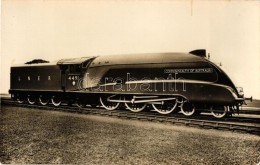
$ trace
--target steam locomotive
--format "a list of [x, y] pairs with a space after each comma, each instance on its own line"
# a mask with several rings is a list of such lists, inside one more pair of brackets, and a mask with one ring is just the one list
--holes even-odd
[[238, 111], [245, 99], [243, 95], [242, 88], [236, 88], [234, 84], [225, 72], [218, 66], [206, 58], [206, 50], [200, 49], [185, 53], [162, 53], [106, 56], [98, 56], [67, 59], [62, 59], [56, 62], [51, 62], [40, 60], [36, 60], [20, 65], [11, 66], [11, 87], [9, 91], [13, 99], [23, 104], [26, 100], [29, 104], [34, 104], [37, 102], [43, 105], [51, 103], [55, 106], [59, 106], [63, 102], [70, 104], [76, 103], [80, 107], [87, 105], [95, 106], [99, 105], [108, 110], [116, 110], [121, 105], [133, 112], [139, 112], [145, 109], [149, 109], [164, 114], [179, 112], [187, 116], [195, 115], [207, 110], [211, 112], [214, 117], [221, 118]]

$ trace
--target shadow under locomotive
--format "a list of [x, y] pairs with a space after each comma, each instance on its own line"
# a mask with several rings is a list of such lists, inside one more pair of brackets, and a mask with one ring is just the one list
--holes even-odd
[[11, 89], [8, 91], [12, 94], [12, 98], [22, 104], [26, 99], [29, 104], [34, 104], [37, 100], [43, 105], [47, 105], [50, 100], [53, 105], [58, 106], [65, 101], [71, 104], [76, 102], [78, 106], [84, 106], [87, 104], [94, 106], [98, 104], [109, 110], [117, 109], [121, 105], [134, 112], [140, 112], [148, 107], [162, 114], [167, 114], [180, 111], [187, 116], [201, 113], [201, 109], [210, 110], [215, 117], [221, 118], [239, 111], [239, 107], [244, 103], [244, 99], [242, 88], [237, 88], [223, 70], [206, 58], [205, 50], [196, 50], [189, 53], [164, 53], [148, 54], [126, 55], [104, 56], [78, 58], [70, 59], [62, 59], [55, 63], [33, 63], [11, 66]]

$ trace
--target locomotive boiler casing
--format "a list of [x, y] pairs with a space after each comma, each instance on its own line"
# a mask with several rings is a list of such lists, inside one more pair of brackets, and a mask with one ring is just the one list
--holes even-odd
[[141, 95], [181, 96], [192, 102], [200, 102], [212, 104], [230, 105], [234, 105], [244, 99], [239, 95], [234, 85], [228, 76], [220, 68], [204, 58], [192, 54], [176, 53], [159, 53], [157, 54], [145, 54], [133, 55], [105, 56], [97, 57], [90, 65], [84, 76], [84, 80], [82, 82], [82, 88], [90, 92], [106, 94]]

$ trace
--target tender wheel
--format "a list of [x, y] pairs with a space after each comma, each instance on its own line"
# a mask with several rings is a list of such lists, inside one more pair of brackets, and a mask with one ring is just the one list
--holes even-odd
[[23, 98], [25, 97], [21, 95], [17, 95], [17, 99], [16, 97], [17, 102], [21, 104], [24, 103], [25, 98]]
[[32, 105], [36, 103], [36, 97], [28, 95], [27, 99], [28, 103]]
[[167, 102], [163, 102], [165, 103], [161, 105], [162, 104], [152, 104], [153, 107], [155, 111], [156, 111], [161, 114], [167, 114], [171, 113], [175, 110], [177, 106], [177, 102], [175, 101], [176, 102], [172, 101], [174, 102], [169, 101], [165, 101]]
[[49, 101], [49, 99], [45, 96], [40, 96], [39, 99], [40, 104], [43, 105], [47, 105]]
[[103, 97], [100, 97], [100, 102], [103, 107], [108, 110], [115, 110], [117, 108], [119, 108], [117, 107], [121, 104], [120, 103], [114, 102], [109, 102], [108, 103], [107, 98]]
[[131, 103], [125, 103], [125, 105], [127, 108], [128, 109], [133, 112], [139, 112], [145, 109], [146, 105], [147, 104], [139, 103], [133, 103], [135, 104]]
[[226, 116], [227, 116], [229, 110], [229, 106], [211, 106], [210, 109], [211, 112], [214, 117], [218, 118], [222, 118]]
[[190, 116], [194, 115], [196, 109], [194, 105], [194, 104], [187, 102], [183, 102], [185, 103], [181, 104], [181, 105], [180, 109], [181, 107], [181, 112], [186, 116]]
[[54, 106], [59, 106], [61, 103], [61, 99], [59, 97], [55, 96], [53, 97], [52, 97], [51, 101]]

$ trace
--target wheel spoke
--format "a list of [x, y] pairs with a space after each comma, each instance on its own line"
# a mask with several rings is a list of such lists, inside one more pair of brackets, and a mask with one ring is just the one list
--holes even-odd
[[27, 99], [28, 103], [32, 105], [33, 104], [35, 104], [36, 100], [36, 98], [32, 96], [28, 96]]
[[55, 106], [59, 106], [61, 103], [61, 99], [55, 96], [51, 99], [53, 105]]
[[186, 116], [192, 116], [195, 112], [196, 108], [195, 108], [194, 104], [193, 104], [189, 102], [183, 102], [181, 105], [181, 112]]
[[132, 103], [125, 103], [125, 105], [127, 108], [128, 109], [133, 112], [139, 112], [145, 109], [146, 105], [147, 104], [139, 103], [136, 104]]
[[222, 118], [226, 116], [229, 110], [229, 106], [211, 106], [210, 109], [213, 116], [217, 118]]
[[153, 107], [155, 111], [156, 111], [161, 114], [167, 114], [172, 113], [175, 109], [176, 111], [177, 103], [175, 100], [174, 102], [166, 101], [167, 102], [163, 102], [165, 103], [161, 105], [162, 104], [152, 104]]
[[49, 99], [48, 98], [44, 96], [40, 96], [39, 99], [40, 104], [43, 105], [47, 105], [49, 101]]
[[117, 108], [119, 108], [117, 107], [121, 104], [120, 103], [114, 102], [108, 102], [107, 99], [108, 98], [100, 97], [100, 102], [103, 107], [108, 110], [115, 110]]
[[22, 104], [22, 102], [23, 104], [25, 99], [23, 95], [17, 95], [17, 99], [16, 99], [18, 103]]

